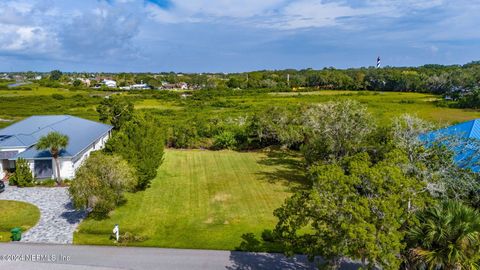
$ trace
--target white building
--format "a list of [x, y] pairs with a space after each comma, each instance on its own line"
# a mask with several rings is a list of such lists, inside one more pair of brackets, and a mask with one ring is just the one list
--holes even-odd
[[33, 116], [0, 130], [0, 179], [4, 178], [6, 172], [14, 170], [16, 161], [19, 157], [26, 159], [35, 178], [40, 179], [51, 179], [56, 177], [56, 165], [51, 156], [49, 150], [37, 150], [35, 146], [39, 139], [51, 132], [58, 132], [69, 137], [69, 142], [67, 147], [61, 151], [59, 158], [60, 168], [60, 174], [63, 179], [73, 179], [76, 171], [91, 152], [102, 149], [109, 138], [111, 134], [112, 126], [68, 115], [53, 115], [51, 116]]
[[116, 81], [112, 80], [110, 80], [105, 79], [102, 83], [106, 86], [110, 88], [117, 88], [117, 84]]
[[130, 86], [130, 89], [139, 90], [147, 90], [151, 88], [147, 85], [148, 84], [142, 83], [140, 84], [134, 84]]

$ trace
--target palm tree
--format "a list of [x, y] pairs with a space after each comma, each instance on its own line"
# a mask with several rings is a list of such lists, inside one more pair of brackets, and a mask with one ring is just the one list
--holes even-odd
[[61, 183], [60, 170], [60, 166], [58, 158], [62, 150], [67, 147], [69, 139], [68, 136], [62, 134], [58, 132], [49, 132], [46, 136], [42, 136], [36, 144], [36, 148], [39, 150], [49, 150], [51, 155], [55, 161], [57, 174], [57, 183], [59, 184]]
[[418, 223], [412, 226], [407, 234], [407, 242], [409, 247], [407, 256], [408, 260], [407, 264], [418, 269], [443, 270], [479, 269], [480, 253], [480, 213], [474, 209], [456, 201], [445, 201], [436, 206], [417, 213]]

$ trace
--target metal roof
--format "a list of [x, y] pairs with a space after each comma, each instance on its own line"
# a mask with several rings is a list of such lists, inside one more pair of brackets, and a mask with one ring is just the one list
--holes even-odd
[[[469, 121], [465, 122], [434, 131], [428, 133], [421, 136], [420, 135], [420, 139], [428, 143], [432, 142], [438, 139], [445, 138], [452, 136], [467, 139], [462, 146], [455, 146], [449, 147], [455, 152], [454, 161], [461, 167], [466, 167], [470, 168], [473, 172], [480, 172], [480, 156], [471, 156], [478, 154], [477, 143], [473, 144], [468, 142], [472, 140], [480, 140], [480, 119], [476, 119]], [[447, 147], [449, 142], [446, 142]]]
[[7, 149], [16, 147], [29, 148], [17, 155], [14, 159], [21, 157], [26, 159], [47, 158], [51, 157], [49, 151], [37, 151], [34, 146], [41, 137], [53, 131], [69, 136], [69, 145], [60, 154], [61, 157], [74, 157], [78, 155], [87, 148], [112, 129], [112, 126], [68, 115], [50, 115], [48, 116], [32, 116], [28, 118], [0, 130], [0, 149]]

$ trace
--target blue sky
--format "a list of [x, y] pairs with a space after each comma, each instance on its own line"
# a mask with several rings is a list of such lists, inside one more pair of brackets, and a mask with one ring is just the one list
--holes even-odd
[[268, 69], [342, 67], [374, 66], [377, 55], [381, 56], [383, 65], [400, 66], [414, 66], [432, 63], [441, 64], [461, 64], [480, 59], [480, 35], [479, 26], [480, 2], [461, 0], [452, 1], [442, 0], [88, 0], [1, 0], [0, 5], [0, 71], [47, 71], [58, 68], [65, 71], [146, 72], [174, 71], [183, 72], [231, 72]]

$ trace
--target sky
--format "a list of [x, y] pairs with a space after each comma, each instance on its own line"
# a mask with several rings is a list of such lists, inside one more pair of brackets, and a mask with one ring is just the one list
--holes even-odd
[[417, 66], [427, 64], [461, 64], [480, 59], [480, 1], [448, 0], [107, 0], [1, 0], [0, 5], [0, 71], [47, 71], [58, 69], [63, 71], [118, 72], [236, 72], [269, 69], [295, 69], [332, 67], [340, 68], [375, 66], [377, 56], [381, 56], [382, 66]]

